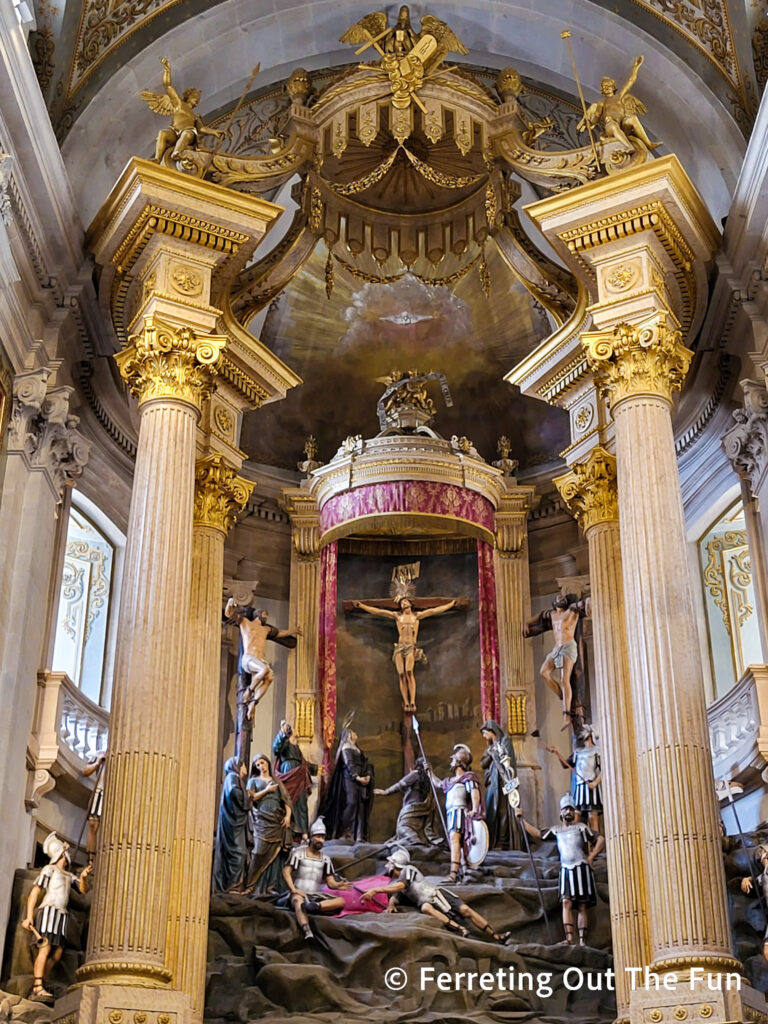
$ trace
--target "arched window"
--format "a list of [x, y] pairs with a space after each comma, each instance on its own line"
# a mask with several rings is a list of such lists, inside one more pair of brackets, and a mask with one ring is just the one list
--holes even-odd
[[90, 700], [108, 707], [111, 689], [112, 651], [114, 644], [116, 601], [116, 587], [121, 566], [124, 537], [104, 515], [81, 495], [73, 496], [67, 529], [61, 587], [57, 612], [52, 667], [54, 671], [65, 672]]
[[699, 543], [700, 564], [702, 569], [707, 622], [709, 634], [711, 658], [716, 697], [725, 694], [741, 676], [748, 665], [762, 663], [762, 652], [743, 504], [739, 501], [728, 509], [711, 527]]

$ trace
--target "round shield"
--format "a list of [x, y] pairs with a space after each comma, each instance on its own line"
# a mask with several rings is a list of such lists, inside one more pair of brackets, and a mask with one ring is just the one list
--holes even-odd
[[515, 788], [508, 793], [508, 800], [509, 804], [513, 809], [517, 808], [520, 804], [520, 792], [518, 788]]
[[466, 853], [466, 859], [469, 866], [478, 868], [483, 862], [488, 852], [490, 843], [487, 824], [484, 820], [476, 819], [471, 822], [465, 839]]

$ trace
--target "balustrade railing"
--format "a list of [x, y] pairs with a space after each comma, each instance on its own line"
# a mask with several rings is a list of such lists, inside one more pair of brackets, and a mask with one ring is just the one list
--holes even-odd
[[28, 743], [27, 757], [30, 776], [26, 801], [29, 808], [36, 807], [42, 795], [54, 787], [58, 781], [66, 779], [68, 786], [89, 790], [92, 784], [81, 775], [85, 764], [106, 749], [109, 729], [109, 711], [95, 704], [76, 687], [65, 673], [47, 671], [38, 673], [38, 692], [34, 720]]

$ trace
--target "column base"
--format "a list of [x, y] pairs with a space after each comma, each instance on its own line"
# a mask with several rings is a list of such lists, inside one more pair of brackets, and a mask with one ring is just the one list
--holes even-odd
[[[689, 972], [661, 975], [659, 989], [652, 984], [647, 987], [637, 988], [630, 993], [630, 1005], [629, 1024], [678, 1024], [683, 1021], [714, 1024], [768, 1024], [768, 1009], [765, 996], [732, 975], [716, 973], [708, 974], [707, 969], [703, 968], [704, 979], [700, 972], [692, 982]], [[665, 979], [669, 988], [664, 988]]]
[[56, 1002], [52, 1024], [192, 1024], [192, 1013], [188, 996], [177, 990], [150, 988], [113, 984], [84, 985], [72, 990]]

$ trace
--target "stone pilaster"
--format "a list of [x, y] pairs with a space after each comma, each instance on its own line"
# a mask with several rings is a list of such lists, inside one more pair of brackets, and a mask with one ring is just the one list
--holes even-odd
[[78, 418], [68, 412], [72, 388], [53, 385], [54, 366], [48, 365], [22, 372], [13, 380], [11, 413], [5, 445], [7, 451], [0, 506], [0, 594], [0, 699], [4, 708], [13, 709], [14, 729], [10, 730], [0, 753], [0, 801], [4, 809], [5, 825], [0, 835], [0, 933], [4, 935], [14, 870], [29, 857], [29, 819], [25, 818], [25, 751], [34, 713], [37, 674], [44, 655], [44, 630], [38, 626], [46, 620], [50, 592], [57, 514], [65, 488], [75, 483], [87, 461], [89, 446], [77, 430]]
[[635, 728], [633, 719], [619, 526], [615, 457], [597, 445], [583, 462], [571, 467], [571, 471], [553, 481], [584, 531], [589, 545], [594, 653], [594, 682], [602, 714], [599, 729], [603, 776], [604, 821], [610, 893], [611, 932], [616, 974], [616, 992], [618, 1019], [629, 1018], [630, 984], [625, 968], [648, 964], [650, 947], [646, 898], [648, 890], [644, 867], [638, 772], [635, 756]]
[[747, 379], [740, 382], [744, 397], [744, 406], [733, 413], [734, 425], [723, 435], [722, 442], [725, 451], [741, 481], [753, 581], [757, 603], [764, 662], [768, 657], [768, 562], [765, 557], [768, 550], [768, 391], [763, 383]]
[[504, 478], [505, 492], [499, 502], [495, 516], [495, 548], [494, 553], [499, 643], [500, 677], [503, 699], [504, 726], [514, 742], [518, 767], [523, 780], [527, 779], [526, 805], [535, 808], [539, 806], [539, 789], [537, 776], [540, 769], [535, 742], [529, 736], [531, 722], [536, 722], [535, 675], [530, 645], [525, 643], [522, 634], [522, 625], [530, 616], [530, 573], [527, 534], [527, 515], [537, 499], [533, 487], [518, 485], [514, 477]]
[[619, 505], [630, 678], [634, 697], [636, 740], [647, 873], [652, 965], [660, 971], [683, 971], [707, 959], [715, 971], [738, 969], [732, 958], [727, 903], [694, 608], [686, 556], [684, 520], [671, 419], [671, 395], [681, 387], [691, 356], [671, 315], [660, 314], [639, 325], [619, 324], [612, 329], [581, 335], [589, 360], [608, 398], [615, 423]]
[[192, 570], [186, 626], [187, 652], [183, 700], [184, 713], [180, 716], [181, 745], [180, 764], [194, 770], [181, 778], [172, 857], [166, 962], [173, 975], [174, 985], [190, 996], [192, 1024], [202, 1021], [204, 1007], [211, 863], [216, 801], [219, 695], [219, 654], [224, 547], [227, 532], [246, 503], [254, 484], [245, 480], [218, 453], [199, 459], [196, 465], [192, 542]]
[[289, 621], [302, 626], [303, 636], [294, 656], [289, 660], [285, 718], [293, 723], [295, 736], [309, 761], [322, 763], [323, 754], [317, 685], [320, 573], [319, 518], [316, 500], [301, 488], [283, 491], [283, 504], [290, 517], [292, 538], [290, 576]]

